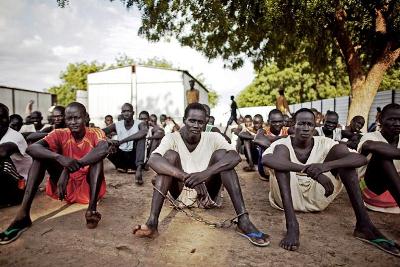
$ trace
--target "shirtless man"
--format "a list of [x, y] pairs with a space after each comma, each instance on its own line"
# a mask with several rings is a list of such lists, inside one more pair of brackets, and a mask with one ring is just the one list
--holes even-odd
[[364, 201], [369, 209], [382, 212], [400, 214], [400, 143], [399, 139], [400, 129], [400, 104], [388, 104], [382, 110], [379, 121], [381, 127], [380, 131], [371, 132], [363, 135], [358, 146], [358, 151], [367, 157], [368, 161], [368, 165], [364, 166], [359, 169], [360, 184], [363, 195]]
[[23, 200], [14, 220], [8, 228], [4, 232], [0, 233], [0, 244], [8, 244], [16, 239], [31, 226], [32, 222], [30, 216], [31, 205], [35, 195], [47, 171], [50, 175], [46, 188], [46, 193], [54, 198], [63, 200], [64, 199], [69, 203], [76, 203], [89, 204], [85, 215], [86, 221], [86, 225], [90, 230], [96, 227], [101, 218], [101, 214], [97, 210], [97, 202], [105, 193], [105, 181], [103, 173], [103, 159], [107, 156], [108, 146], [104, 134], [100, 129], [85, 127], [85, 120], [86, 110], [84, 106], [76, 101], [67, 106], [65, 119], [67, 128], [55, 130], [44, 138], [28, 147], [27, 152], [34, 159], [28, 175], [27, 184]]
[[158, 233], [158, 223], [160, 212], [164, 202], [164, 197], [169, 191], [173, 198], [178, 199], [187, 206], [205, 207], [210, 208], [216, 206], [214, 200], [217, 196], [222, 182], [229, 194], [238, 217], [238, 227], [240, 231], [249, 241], [258, 246], [265, 246], [269, 244], [269, 237], [258, 230], [252, 223], [246, 210], [238, 178], [234, 168], [240, 161], [240, 157], [231, 145], [229, 145], [219, 133], [203, 132], [206, 121], [206, 111], [202, 104], [194, 103], [186, 106], [184, 117], [185, 126], [179, 131], [165, 136], [160, 145], [153, 153], [149, 161], [150, 167], [157, 173], [153, 195], [150, 214], [146, 224], [136, 226], [133, 231], [134, 235], [140, 237], [155, 237]]
[[228, 120], [227, 125], [224, 131], [224, 134], [226, 134], [228, 128], [235, 120], [235, 123], [239, 125], [239, 123], [237, 117], [237, 113], [238, 107], [236, 101], [234, 100], [234, 96], [231, 96], [230, 98], [232, 102], [230, 108], [230, 116]]
[[358, 183], [356, 168], [362, 166], [366, 163], [366, 158], [360, 154], [350, 152], [344, 144], [339, 144], [331, 139], [325, 137], [313, 136], [313, 132], [315, 125], [315, 116], [309, 109], [301, 109], [294, 115], [295, 125], [295, 134], [276, 141], [264, 152], [263, 164], [273, 169], [271, 176], [269, 200], [272, 206], [279, 209], [283, 209], [285, 214], [287, 233], [280, 243], [281, 247], [287, 250], [297, 250], [299, 246], [299, 227], [294, 210], [306, 212], [322, 211], [329, 205], [340, 192], [344, 184], [356, 217], [356, 225], [353, 235], [360, 240], [367, 242], [375, 242], [379, 248], [394, 253], [400, 253], [395, 244], [391, 245], [389, 241], [383, 242], [384, 237], [375, 227], [371, 221], [364, 205]]
[[190, 89], [186, 91], [187, 104], [196, 103], [200, 102], [199, 101], [199, 90], [198, 90], [194, 88], [195, 82], [194, 80], [191, 80], [189, 81]]
[[143, 169], [145, 153], [145, 144], [146, 136], [148, 132], [148, 128], [146, 123], [142, 123], [133, 119], [134, 112], [133, 107], [130, 103], [124, 103], [121, 108], [121, 113], [123, 116], [123, 120], [114, 123], [103, 129], [106, 135], [108, 135], [113, 132], [116, 132], [118, 140], [108, 140], [114, 148], [113, 153], [109, 154], [108, 159], [114, 164], [118, 171], [126, 173], [135, 173], [135, 183], [139, 185], [143, 185]]
[[285, 89], [281, 89], [278, 91], [279, 95], [276, 100], [276, 109], [280, 110], [284, 115], [291, 115], [288, 103], [284, 94]]

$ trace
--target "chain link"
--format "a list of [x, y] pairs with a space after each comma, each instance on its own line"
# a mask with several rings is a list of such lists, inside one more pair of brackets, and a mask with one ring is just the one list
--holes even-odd
[[[154, 189], [170, 202], [171, 205], [177, 210], [183, 213], [190, 218], [195, 221], [197, 221], [205, 224], [213, 228], [230, 228], [233, 224], [237, 224], [237, 219], [241, 216], [249, 213], [246, 211], [244, 212], [239, 214], [231, 219], [227, 219], [220, 222], [214, 222], [207, 220], [203, 218], [192, 210], [189, 208], [191, 208], [181, 201], [177, 199], [176, 200], [174, 199], [170, 196], [163, 193], [157, 188], [154, 185], [153, 188]], [[184, 206], [182, 207], [177, 205], [176, 202], [178, 202]]]

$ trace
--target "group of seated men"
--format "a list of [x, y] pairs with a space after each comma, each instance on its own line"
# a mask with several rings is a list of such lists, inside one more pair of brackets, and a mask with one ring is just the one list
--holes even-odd
[[[365, 206], [376, 211], [398, 213], [400, 202], [400, 141], [400, 104], [389, 104], [383, 108], [380, 117], [380, 131], [361, 134], [361, 126], [356, 121], [341, 133], [350, 140], [354, 139], [352, 133], [361, 135], [356, 151], [348, 148], [347, 141], [339, 142], [333, 139], [335, 129], [328, 124], [337, 124], [337, 114], [329, 113], [325, 118], [321, 136], [317, 135], [315, 115], [310, 109], [300, 109], [293, 115], [293, 125], [283, 129], [283, 115], [275, 109], [268, 116], [268, 127], [264, 127], [262, 116], [255, 116], [253, 123], [254, 132], [239, 131], [247, 155], [252, 154], [252, 146], [259, 148], [256, 153], [260, 169], [269, 174], [270, 180], [269, 200], [272, 207], [284, 210], [287, 231], [279, 246], [293, 251], [299, 248], [299, 226], [294, 211], [311, 212], [324, 210], [345, 187], [356, 217], [355, 237], [396, 256], [400, 256], [400, 248], [398, 244], [388, 239], [375, 227], [370, 219]], [[112, 162], [120, 159], [131, 165], [133, 160], [138, 170], [143, 168], [143, 156], [135, 152], [128, 155], [129, 149], [124, 144], [133, 141], [132, 148], [144, 147], [143, 141], [149, 132], [148, 128], [150, 117], [145, 111], [138, 116], [142, 121], [137, 124], [133, 120], [133, 107], [129, 104], [123, 104], [121, 123], [111, 123], [103, 130], [87, 127], [87, 114], [84, 106], [75, 102], [65, 108], [65, 128], [56, 128], [44, 137], [27, 147], [23, 137], [9, 127], [8, 107], [0, 105], [0, 140], [1, 171], [11, 181], [16, 173], [21, 176], [28, 175], [22, 203], [12, 223], [0, 236], [0, 244], [7, 244], [18, 238], [31, 224], [30, 209], [35, 194], [47, 171], [50, 175], [45, 191], [53, 197], [73, 202], [89, 203], [85, 216], [88, 228], [95, 228], [102, 217], [97, 210], [97, 200], [105, 194], [105, 180], [103, 172], [103, 159], [108, 156]], [[260, 231], [251, 221], [242, 196], [239, 180], [235, 168], [241, 160], [234, 144], [229, 143], [226, 136], [209, 124], [210, 114], [204, 104], [192, 103], [185, 108], [184, 124], [179, 130], [165, 135], [151, 153], [148, 164], [156, 173], [150, 213], [147, 223], [134, 226], [133, 235], [140, 237], [155, 237], [158, 233], [158, 219], [167, 193], [186, 206], [208, 208], [219, 207], [218, 197], [223, 186], [228, 192], [237, 216], [239, 234], [257, 246], [267, 246], [270, 242], [270, 236]], [[25, 160], [25, 167], [30, 167], [30, 171], [8, 167], [18, 165], [18, 161]], [[117, 132], [118, 140], [106, 140], [112, 132]]]

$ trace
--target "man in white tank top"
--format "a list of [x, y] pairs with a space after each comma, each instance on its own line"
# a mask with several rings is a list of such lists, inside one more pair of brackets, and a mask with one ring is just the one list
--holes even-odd
[[143, 184], [142, 176], [145, 151], [145, 142], [148, 131], [147, 125], [133, 119], [134, 112], [133, 107], [130, 103], [124, 103], [121, 108], [121, 113], [124, 119], [114, 123], [103, 129], [103, 130], [107, 135], [114, 131], [117, 133], [117, 140], [108, 140], [113, 146], [114, 153], [109, 153], [108, 159], [114, 164], [118, 171], [132, 173], [136, 170], [135, 179], [135, 183], [139, 185]]
[[332, 139], [336, 141], [341, 141], [342, 137], [341, 130], [342, 132], [341, 128], [338, 128], [338, 115], [336, 112], [328, 110], [325, 117], [324, 124], [322, 127], [316, 127], [315, 129], [318, 133], [319, 136], [324, 136]]

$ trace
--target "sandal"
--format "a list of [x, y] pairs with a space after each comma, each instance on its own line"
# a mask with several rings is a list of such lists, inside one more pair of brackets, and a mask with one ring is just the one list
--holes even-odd
[[250, 243], [256, 246], [263, 247], [265, 247], [269, 245], [270, 243], [269, 236], [266, 234], [262, 232], [253, 232], [246, 234], [237, 229], [236, 231], [240, 236], [244, 237], [249, 240]]
[[384, 238], [380, 238], [369, 240], [364, 238], [358, 237], [354, 237], [357, 239], [366, 243], [370, 244], [387, 253], [393, 255], [397, 257], [400, 257], [400, 247], [397, 243], [392, 240], [389, 240]]
[[25, 226], [27, 227], [20, 228], [16, 228], [10, 227], [6, 230], [0, 233], [0, 245], [5, 245], [10, 243], [14, 241], [20, 237], [22, 233], [26, 231], [29, 227], [30, 226]]

